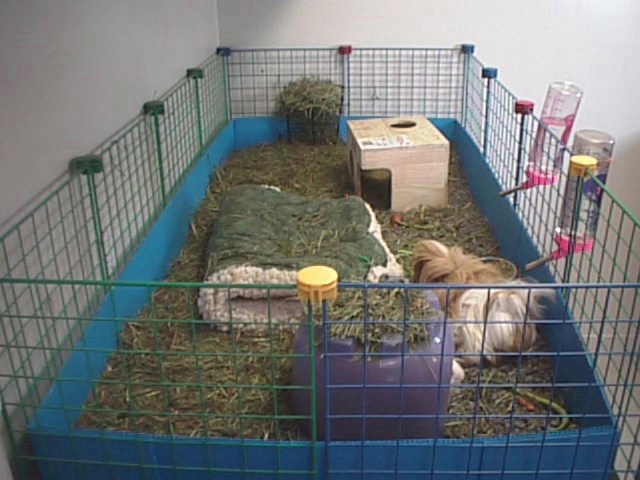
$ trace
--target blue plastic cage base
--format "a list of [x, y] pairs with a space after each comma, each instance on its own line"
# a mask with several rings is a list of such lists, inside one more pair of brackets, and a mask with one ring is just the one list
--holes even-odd
[[[350, 442], [268, 441], [219, 438], [195, 438], [80, 429], [74, 428], [93, 385], [100, 377], [110, 355], [115, 349], [122, 322], [112, 318], [134, 318], [149, 301], [152, 288], [114, 287], [107, 296], [82, 340], [75, 348], [28, 428], [44, 480], [149, 478], [156, 479], [267, 479], [276, 478], [387, 479], [393, 476], [404, 479], [456, 479], [460, 478], [543, 479], [574, 479], [607, 478], [617, 444], [617, 430], [604, 394], [570, 316], [559, 304], [548, 311], [548, 318], [567, 319], [545, 332], [553, 352], [563, 352], [555, 358], [557, 382], [570, 381], [584, 385], [563, 393], [571, 414], [585, 415], [580, 429], [547, 433], [462, 439], [440, 439]], [[236, 119], [216, 138], [177, 191], [121, 276], [120, 280], [151, 281], [162, 280], [187, 237], [191, 216], [203, 199], [216, 167], [236, 149], [286, 138], [286, 123], [279, 119]], [[507, 199], [498, 198], [499, 185], [479, 150], [456, 120], [430, 119], [458, 149], [465, 172], [473, 177], [469, 184], [476, 201], [489, 220], [504, 255], [521, 266], [540, 255]], [[552, 276], [546, 268], [539, 268], [537, 280], [552, 283]], [[346, 121], [343, 117], [340, 127], [341, 136], [346, 136]]]

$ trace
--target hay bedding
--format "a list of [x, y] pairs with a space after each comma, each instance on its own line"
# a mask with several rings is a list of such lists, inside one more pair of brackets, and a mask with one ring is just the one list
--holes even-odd
[[[114, 353], [76, 425], [83, 428], [197, 436], [220, 436], [288, 440], [302, 438], [287, 401], [293, 334], [291, 330], [273, 329], [268, 336], [243, 335], [237, 331], [230, 334], [212, 328], [197, 315], [197, 289], [160, 288], [154, 293], [151, 305], [134, 321], [126, 324], [121, 334], [119, 349]], [[308, 145], [284, 142], [239, 151], [218, 172], [201, 207], [193, 218], [189, 237], [166, 279], [172, 282], [199, 282], [206, 274], [205, 254], [212, 227], [217, 217], [221, 195], [233, 186], [248, 183], [278, 185], [282, 190], [313, 198], [339, 198], [352, 191], [345, 170], [345, 147], [341, 145]], [[513, 384], [516, 378], [520, 384], [550, 384], [552, 380], [551, 366], [546, 357], [528, 356], [501, 366], [467, 370], [467, 381], [480, 387], [459, 389], [452, 394], [445, 436], [456, 437], [542, 431], [547, 427], [544, 417], [550, 406], [520, 402], [513, 389], [499, 386]], [[411, 250], [416, 241], [423, 238], [436, 238], [448, 244], [458, 244], [467, 251], [482, 256], [496, 256], [499, 252], [483, 216], [473, 203], [456, 155], [452, 152], [449, 174], [449, 206], [440, 209], [418, 208], [405, 213], [402, 225], [392, 224], [390, 211], [376, 211], [387, 244], [406, 271], [410, 271]], [[371, 317], [402, 318], [403, 299], [400, 292], [391, 290], [370, 299]], [[361, 298], [342, 295], [332, 307], [333, 318], [356, 319], [363, 314], [358, 308]], [[369, 197], [372, 206], [386, 200]], [[531, 389], [543, 396], [550, 396], [544, 389]], [[552, 429], [560, 423], [558, 418], [549, 424]], [[539, 417], [520, 418], [533, 412]], [[501, 419], [482, 416], [499, 414]], [[417, 303], [411, 300], [410, 313]], [[535, 351], [545, 350], [542, 344]]]

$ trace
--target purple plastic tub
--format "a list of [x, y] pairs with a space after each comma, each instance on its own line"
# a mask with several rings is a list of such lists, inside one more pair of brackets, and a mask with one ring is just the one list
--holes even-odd
[[[409, 349], [406, 344], [393, 338], [385, 342], [379, 352], [364, 354], [354, 340], [329, 339], [325, 342], [322, 328], [316, 328], [315, 378], [316, 382], [317, 439], [352, 440], [434, 438], [442, 435], [449, 398], [452, 357], [454, 353], [452, 332], [446, 328], [441, 316], [429, 320], [430, 343]], [[298, 355], [293, 364], [293, 385], [308, 388], [292, 390], [292, 407], [296, 415], [312, 416], [310, 380], [311, 376], [309, 330], [308, 326], [301, 326], [297, 334], [293, 350]], [[435, 311], [440, 311], [436, 296], [430, 290], [426, 294]], [[303, 429], [311, 437], [311, 419], [303, 422]]]

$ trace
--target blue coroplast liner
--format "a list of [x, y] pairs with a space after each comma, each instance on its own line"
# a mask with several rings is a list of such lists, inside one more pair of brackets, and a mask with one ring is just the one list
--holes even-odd
[[[134, 318], [149, 301], [153, 289], [114, 287], [99, 309], [81, 341], [77, 344], [28, 429], [45, 480], [170, 479], [306, 479], [315, 477], [342, 480], [361, 478], [380, 480], [395, 477], [403, 480], [476, 478], [525, 479], [565, 479], [570, 471], [574, 479], [600, 478], [612, 464], [618, 441], [618, 433], [603, 391], [571, 317], [561, 304], [548, 308], [547, 317], [556, 321], [543, 325], [550, 352], [560, 352], [555, 358], [556, 382], [570, 382], [578, 386], [562, 392], [569, 412], [582, 428], [546, 433], [462, 439], [422, 439], [391, 441], [345, 441], [341, 442], [273, 441], [220, 438], [195, 438], [73, 428], [91, 391], [92, 384], [99, 379], [116, 344], [122, 323], [113, 319]], [[214, 171], [234, 150], [256, 144], [272, 142], [286, 135], [286, 124], [282, 119], [236, 119], [225, 128], [202, 157], [177, 191], [121, 276], [120, 280], [153, 281], [163, 279], [187, 237], [190, 218], [204, 197]], [[454, 145], [466, 171], [473, 171], [473, 181], [469, 183], [476, 202], [488, 218], [503, 255], [521, 265], [539, 254], [507, 199], [496, 199], [500, 187], [477, 147], [457, 121], [445, 119], [430, 119]], [[537, 281], [551, 283], [553, 278], [545, 267], [535, 271]], [[346, 119], [342, 118], [340, 128], [344, 139]]]

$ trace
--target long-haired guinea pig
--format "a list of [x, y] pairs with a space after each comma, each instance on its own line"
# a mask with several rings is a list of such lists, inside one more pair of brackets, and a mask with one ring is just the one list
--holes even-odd
[[448, 317], [455, 326], [454, 335], [457, 354], [461, 356], [460, 362], [465, 365], [478, 364], [483, 357], [493, 364], [499, 361], [498, 352], [523, 352], [531, 349], [537, 337], [534, 319], [542, 317], [542, 299], [553, 297], [554, 291], [547, 289], [526, 288], [527, 282], [509, 279], [493, 264], [486, 263], [479, 257], [465, 253], [458, 247], [449, 248], [438, 241], [424, 240], [417, 243], [414, 250], [412, 283], [434, 283], [478, 285], [487, 284], [494, 287], [462, 289], [436, 289], [441, 306], [447, 310]]

